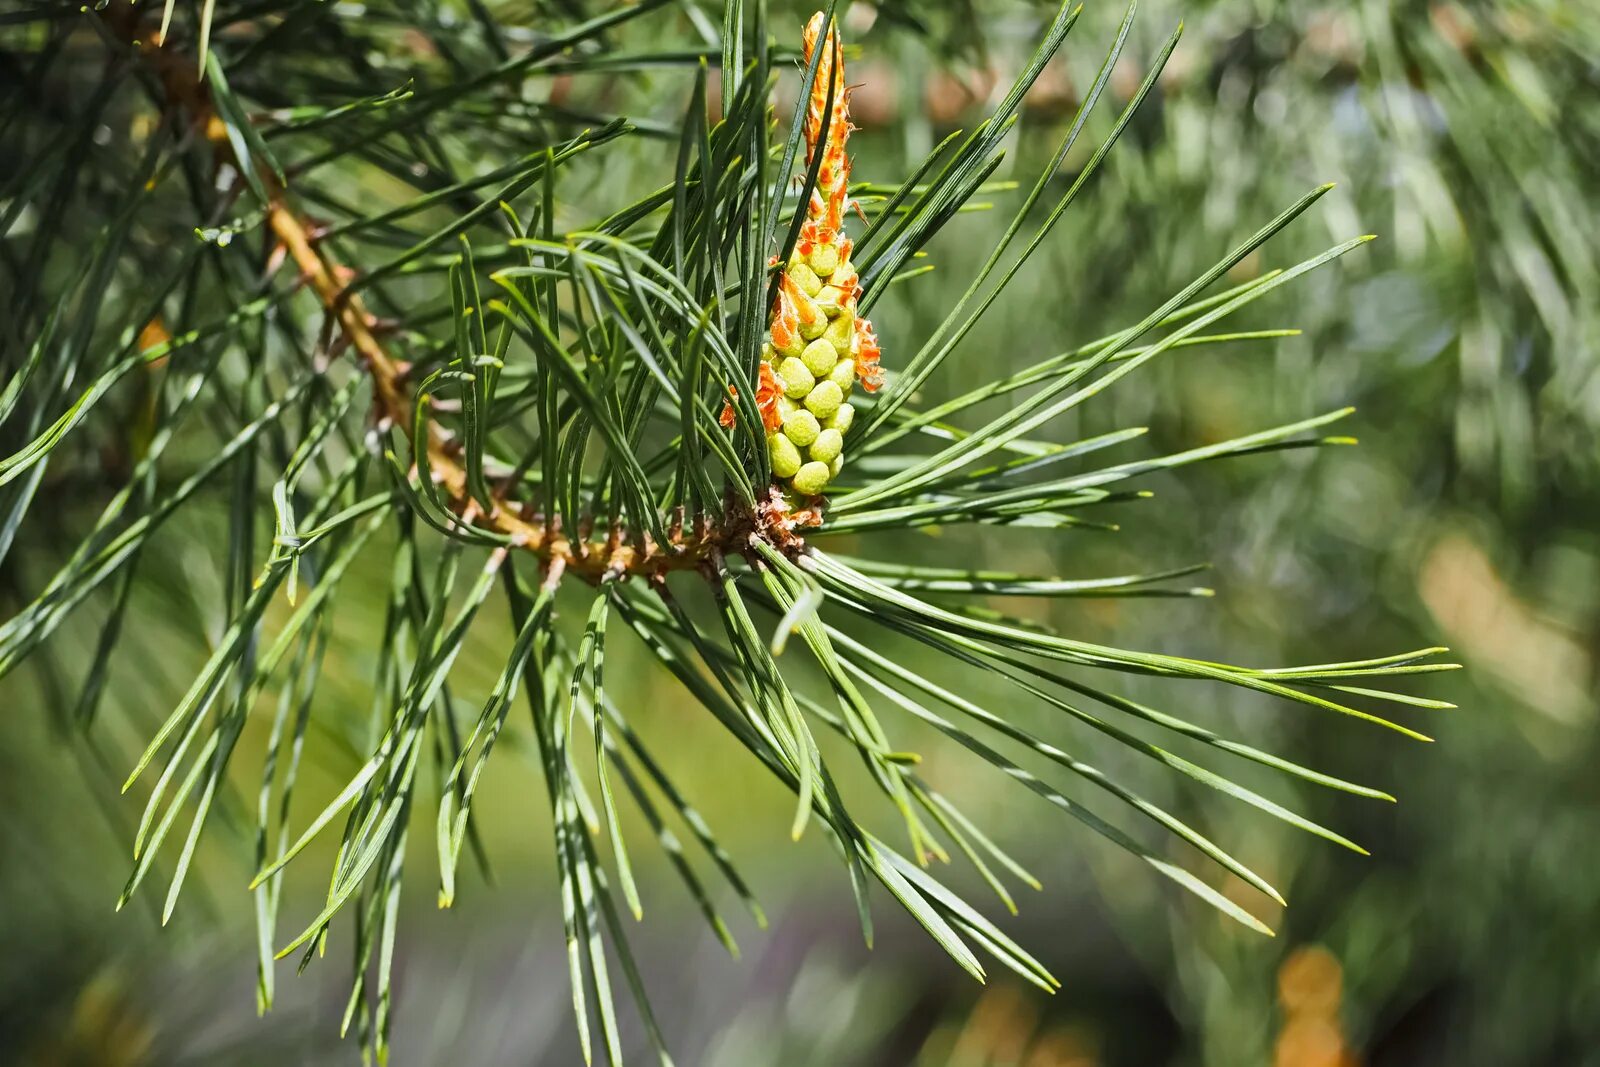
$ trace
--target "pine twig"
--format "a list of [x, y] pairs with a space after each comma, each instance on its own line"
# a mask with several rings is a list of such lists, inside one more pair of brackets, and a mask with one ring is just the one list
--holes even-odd
[[[788, 510], [775, 495], [748, 512], [729, 499], [722, 514], [711, 521], [694, 523], [686, 537], [679, 526], [671, 543], [658, 545], [642, 530], [634, 544], [624, 543], [621, 529], [611, 530], [608, 537], [574, 543], [554, 525], [502, 501], [490, 512], [477, 505], [468, 487], [468, 473], [459, 459], [460, 443], [436, 423], [429, 423], [425, 449], [431, 473], [449, 508], [467, 524], [507, 537], [513, 544], [539, 557], [550, 575], [572, 572], [592, 584], [625, 576], [660, 576], [675, 570], [704, 569], [723, 554], [748, 554], [752, 537], [760, 537], [794, 555], [804, 546]], [[368, 310], [362, 297], [339, 279], [357, 275], [317, 244], [314, 227], [294, 210], [286, 186], [265, 170], [258, 176], [268, 192], [265, 222], [329, 316], [335, 319], [349, 347], [359, 355], [372, 385], [375, 424], [382, 430], [397, 426], [410, 440], [412, 397], [407, 385], [407, 364], [389, 354], [375, 331], [376, 317]], [[229, 140], [211, 94], [192, 59], [165, 45], [158, 30], [141, 28], [139, 9], [118, 7], [100, 16], [149, 66], [162, 87], [162, 114], [188, 114], [191, 126], [202, 131], [214, 150], [214, 167], [243, 167]]]

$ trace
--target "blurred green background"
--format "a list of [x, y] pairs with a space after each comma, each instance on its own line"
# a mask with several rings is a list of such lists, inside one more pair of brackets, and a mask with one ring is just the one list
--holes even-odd
[[[976, 988], [905, 918], [884, 905], [875, 950], [862, 947], [843, 873], [816, 837], [789, 844], [786, 800], [663, 678], [618, 678], [699, 807], [740, 859], [772, 919], [771, 930], [736, 929], [744, 956], [728, 960], [654, 854], [641, 857], [646, 918], [634, 937], [659, 1014], [681, 1064], [1390, 1067], [1600, 1064], [1600, 733], [1596, 722], [1600, 603], [1600, 5], [1578, 0], [1487, 4], [1293, 0], [1147, 0], [1112, 86], [1119, 107], [1180, 17], [1187, 28], [1152, 101], [1032, 264], [929, 388], [935, 399], [1127, 325], [1308, 189], [1327, 180], [1340, 186], [1236, 280], [1369, 231], [1381, 240], [1252, 308], [1250, 326], [1302, 328], [1301, 337], [1179, 355], [1142, 372], [1055, 433], [1149, 425], [1152, 448], [1196, 445], [1351, 404], [1358, 447], [1236, 460], [1153, 481], [1154, 499], [1119, 507], [1120, 532], [948, 531], [904, 552], [1084, 575], [1210, 561], [1214, 600], [1066, 602], [1051, 620], [1076, 636], [1263, 665], [1341, 660], [1440, 642], [1469, 669], [1412, 690], [1461, 705], [1405, 720], [1438, 739], [1432, 746], [1229, 693], [1185, 690], [1192, 718], [1398, 795], [1397, 806], [1271, 785], [1272, 793], [1372, 850], [1364, 859], [1160, 779], [1149, 788], [1279, 885], [1292, 903], [1267, 941], [1170, 897], [1140, 867], [932, 738], [910, 733], [937, 780], [1044, 879], [1008, 927], [1064, 981], [1053, 999], [1005, 980]], [[254, 1016], [247, 820], [227, 811], [202, 849], [202, 878], [164, 931], [148, 898], [115, 915], [136, 801], [116, 795], [129, 758], [203, 656], [219, 516], [198, 513], [167, 540], [184, 587], [139, 588], [103, 719], [91, 740], [66, 740], [59, 725], [94, 629], [65, 631], [31, 669], [0, 684], [0, 1060], [44, 1064], [347, 1063], [357, 1052], [336, 1036], [348, 975], [340, 943], [302, 978], [284, 976], [281, 1007], [265, 1021]], [[399, 952], [396, 1045], [403, 1063], [577, 1063], [535, 762], [525, 734], [509, 736], [480, 802], [498, 879], [441, 913], [421, 883]], [[901, 3], [850, 10], [858, 180], [893, 180], [949, 130], [973, 122], [1035, 43], [1041, 11], [1027, 3]], [[1008, 176], [1030, 183], [1103, 56], [1123, 8], [1093, 1], [1012, 138]], [[888, 368], [923, 339], [918, 324], [952, 299], [1009, 215], [1003, 210], [964, 216], [929, 251], [935, 271], [897, 288], [877, 313]], [[76, 517], [69, 500], [52, 522], [24, 525], [0, 604], [37, 583]], [[361, 701], [362, 619], [344, 612], [323, 699]], [[641, 117], [672, 120], [688, 86], [681, 71], [645, 74], [621, 93]], [[469, 695], [491, 685], [502, 649], [491, 641], [454, 676]], [[649, 142], [635, 150], [646, 173], [672, 150]], [[625, 175], [595, 181], [600, 201]]]

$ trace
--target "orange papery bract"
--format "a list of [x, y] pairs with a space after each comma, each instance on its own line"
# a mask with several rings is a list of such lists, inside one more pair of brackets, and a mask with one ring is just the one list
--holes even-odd
[[781, 284], [774, 306], [770, 328], [771, 337], [774, 348], [781, 352], [789, 350], [791, 346], [801, 343], [799, 313], [789, 295]]
[[870, 322], [863, 319], [858, 324], [853, 355], [858, 379], [867, 392], [876, 392], [883, 384], [883, 372], [879, 363], [881, 352], [875, 331]]
[[[756, 401], [765, 429], [768, 433], [776, 432], [782, 425], [777, 403], [784, 390], [770, 364], [763, 360], [759, 367]], [[735, 410], [730, 399], [726, 402], [718, 420], [722, 426], [731, 428], [736, 422]], [[737, 387], [729, 386], [730, 396], [735, 399], [739, 396]]]
[[826, 324], [826, 318], [814, 300], [800, 289], [799, 285], [786, 273], [780, 281], [781, 292], [787, 297], [794, 310], [795, 324], [798, 329], [820, 328]]
[[[850, 168], [846, 145], [851, 127], [848, 115], [849, 88], [845, 85], [841, 43], [836, 29], [829, 33], [813, 85], [804, 126], [807, 165], [813, 162], [819, 141], [825, 141], [815, 189], [807, 213], [818, 225], [814, 240], [831, 244], [839, 233], [848, 205], [848, 180]], [[812, 62], [824, 22], [824, 15], [819, 12], [808, 23], [803, 34], [804, 58], [808, 65]], [[832, 98], [824, 139], [823, 115], [828, 110], [830, 94]]]

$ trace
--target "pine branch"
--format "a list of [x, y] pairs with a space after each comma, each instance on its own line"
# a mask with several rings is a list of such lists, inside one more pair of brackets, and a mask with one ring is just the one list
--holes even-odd
[[[1436, 649], [1352, 663], [1269, 670], [1106, 646], [1003, 613], [973, 596], [1204, 595], [1166, 584], [1191, 568], [1086, 578], [921, 565], [905, 551], [920, 529], [966, 525], [1114, 530], [1093, 510], [1145, 500], [1137, 478], [1203, 463], [1349, 442], [1325, 431], [1345, 410], [1157, 456], [1107, 458], [1144, 435], [1136, 426], [1062, 443], [1031, 436], [1169, 353], [1278, 338], [1290, 330], [1235, 331], [1222, 321], [1366, 243], [1359, 237], [1217, 295], [1207, 292], [1326, 193], [1313, 189], [1131, 326], [921, 411], [919, 396], [1086, 188], [1178, 41], [1169, 37], [1135, 96], [1064, 191], [1053, 178], [1081, 136], [1129, 36], [1131, 7], [1080, 111], [962, 298], [939, 316], [921, 350], [896, 364], [866, 317], [955, 216], [1005, 187], [990, 182], [1024, 99], [1078, 20], [1065, 5], [1041, 29], [1036, 49], [986, 124], [945, 141], [906, 183], [852, 183], [844, 54], [831, 5], [804, 28], [798, 106], [781, 139], [767, 118], [776, 56], [760, 7], [727, 6], [721, 48], [722, 118], [709, 125], [702, 47], [648, 53], [693, 75], [676, 133], [675, 181], [587, 225], [562, 230], [556, 172], [597, 150], [625, 160], [622, 119], [530, 151], [478, 111], [463, 122], [473, 150], [515, 158], [465, 178], [430, 123], [512, 78], [583, 69], [613, 73], [642, 61], [607, 37], [660, 5], [616, 7], [516, 52], [499, 36], [448, 41], [494, 62], [452, 65], [447, 83], [310, 109], [248, 107], [228, 78], [285, 48], [287, 89], [258, 74], [254, 98], [326, 87], [297, 82], [299, 47], [245, 9], [203, 9], [220, 29], [203, 67], [125, 8], [95, 17], [155, 92], [159, 114], [136, 180], [90, 229], [87, 280], [109, 277], [148, 197], [181, 182], [189, 199], [175, 213], [202, 241], [174, 255], [158, 299], [104, 300], [127, 341], [108, 361], [92, 345], [94, 320], [58, 334], [59, 314], [26, 297], [17, 316], [34, 334], [19, 376], [0, 398], [0, 420], [37, 394], [22, 447], [0, 462], [12, 526], [27, 512], [40, 477], [129, 379], [159, 364], [154, 434], [121, 490], [36, 598], [0, 626], [0, 675], [17, 667], [108, 581], [128, 582], [162, 524], [198, 505], [215, 475], [232, 474], [220, 630], [194, 680], [136, 758], [127, 786], [153, 776], [123, 902], [140, 888], [191, 806], [163, 916], [172, 915], [248, 718], [275, 685], [281, 695], [257, 798], [258, 1000], [270, 1007], [275, 958], [319, 955], [339, 914], [354, 913], [356, 974], [345, 1021], [380, 1058], [386, 1050], [393, 951], [413, 807], [437, 783], [440, 903], [461, 895], [460, 856], [474, 845], [476, 785], [519, 694], [527, 704], [550, 809], [576, 1020], [586, 1053], [622, 1059], [609, 941], [659, 1059], [667, 1057], [623, 940], [617, 899], [643, 910], [620, 810], [632, 798], [719, 939], [734, 938], [661, 816], [672, 811], [759, 921], [750, 888], [616, 701], [607, 635], [621, 625], [795, 800], [792, 834], [821, 833], [837, 846], [868, 941], [875, 880], [972, 976], [984, 976], [979, 950], [1045, 990], [1056, 987], [1046, 968], [924, 867], [964, 858], [1011, 911], [1006, 875], [1035, 884], [892, 740], [902, 722], [922, 723], [1241, 926], [1267, 930], [1252, 910], [1097, 807], [1130, 817], [1277, 903], [1279, 890], [1180, 815], [991, 707], [997, 683], [1124, 748], [1301, 831], [1359, 850], [1353, 841], [1114, 722], [1125, 716], [1307, 783], [1380, 799], [1388, 793], [1306, 768], [1117, 693], [1104, 673], [1226, 685], [1421, 738], [1420, 732], [1352, 705], [1351, 698], [1440, 707], [1385, 687], [1394, 679], [1441, 669]], [[357, 768], [296, 834], [287, 826], [302, 744], [313, 709], [331, 611], [381, 530], [393, 539], [368, 712], [335, 722], [356, 742]], [[450, 689], [452, 669], [497, 595], [510, 606], [511, 650], [482, 706], [469, 710]], [[308, 925], [280, 946], [277, 924], [285, 868], [339, 826], [326, 894]], [[861, 820], [816, 737], [818, 724], [839, 735], [905, 833], [905, 856]], [[194, 472], [167, 489], [167, 446], [190, 409], [204, 411], [223, 439]], [[367, 168], [418, 193], [399, 205], [345, 205], [344, 179]], [[557, 625], [554, 599], [569, 573], [594, 587], [581, 636]], [[301, 301], [266, 289], [234, 239], [261, 228], [269, 282], [289, 263]], [[897, 641], [972, 672], [962, 686], [937, 684], [887, 649]], [[366, 55], [330, 10], [315, 9], [341, 62]], [[890, 191], [887, 207], [852, 240], [857, 191]], [[1065, 772], [1100, 789], [1094, 805], [1063, 793], [1046, 775]], [[106, 626], [90, 682], [97, 693], [121, 628]], [[255, 524], [270, 497], [274, 539], [259, 568]], [[886, 533], [836, 554], [828, 537]], [[217, 293], [231, 301], [223, 316], [197, 306]], [[343, 223], [319, 223], [307, 206], [338, 211]], [[799, 684], [803, 656], [822, 684]], [[370, 394], [365, 434], [351, 425]], [[49, 380], [45, 352], [68, 370]]]
[[[706, 568], [714, 555], [745, 550], [753, 536], [796, 547], [801, 543], [790, 534], [793, 524], [779, 507], [767, 503], [751, 511], [730, 507], [719, 521], [698, 524], [684, 535], [680, 529], [668, 544], [654, 544], [646, 533], [639, 535], [637, 544], [623, 544], [624, 531], [614, 527], [606, 539], [574, 542], [561, 534], [553, 513], [542, 521], [503, 499], [504, 489], [487, 509], [469, 492], [467, 470], [460, 461], [462, 445], [435, 422], [429, 422], [425, 439], [426, 467], [444, 498], [444, 507], [466, 524], [501, 536], [518, 548], [537, 556], [554, 577], [569, 571], [593, 584], [625, 576], [656, 577], [675, 570]], [[257, 177], [266, 192], [265, 222], [291, 260], [361, 360], [371, 382], [374, 399], [374, 423], [381, 434], [393, 425], [411, 434], [413, 403], [404, 362], [390, 356], [374, 332], [375, 316], [369, 312], [361, 295], [340, 279], [360, 276], [316, 245], [314, 230], [290, 206], [290, 190], [263, 167]], [[163, 30], [141, 31], [139, 13], [132, 7], [104, 16], [150, 68], [164, 90], [161, 113], [186, 116], [190, 127], [203, 131], [215, 150], [214, 170], [229, 164], [242, 174], [255, 164], [234, 151], [233, 133], [218, 112], [211, 93], [194, 72], [203, 68], [182, 52], [162, 45]], [[239, 131], [244, 140], [255, 140], [259, 133]]]

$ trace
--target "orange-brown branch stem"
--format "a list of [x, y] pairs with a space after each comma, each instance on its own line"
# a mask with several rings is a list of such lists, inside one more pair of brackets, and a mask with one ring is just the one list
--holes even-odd
[[[627, 575], [660, 576], [670, 571], [704, 567], [724, 553], [745, 553], [751, 537], [764, 536], [788, 548], [798, 543], [788, 529], [782, 509], [761, 506], [754, 515], [731, 511], [716, 522], [695, 524], [687, 536], [676, 523], [671, 544], [657, 545], [644, 536], [637, 544], [623, 543], [620, 530], [609, 537], [576, 545], [554, 527], [507, 502], [486, 513], [471, 497], [458, 443], [438, 424], [430, 424], [426, 442], [412, 441], [413, 449], [424, 448], [437, 486], [451, 510], [473, 526], [509, 537], [521, 548], [542, 558], [551, 581], [571, 572], [593, 583]], [[388, 352], [372, 328], [376, 320], [360, 296], [340, 280], [347, 273], [315, 239], [312, 229], [292, 207], [289, 192], [271, 175], [262, 175], [270, 195], [264, 221], [326, 312], [334, 318], [346, 342], [359, 356], [372, 383], [375, 419], [412, 436], [412, 397], [406, 384], [406, 365]], [[154, 30], [140, 26], [140, 11], [129, 4], [106, 13], [107, 23], [147, 61], [163, 87], [162, 108], [169, 113], [182, 113], [210, 142], [218, 164], [240, 165], [192, 58], [161, 45]]]

